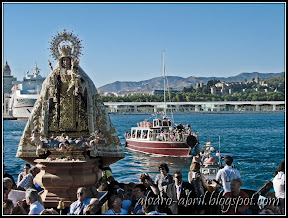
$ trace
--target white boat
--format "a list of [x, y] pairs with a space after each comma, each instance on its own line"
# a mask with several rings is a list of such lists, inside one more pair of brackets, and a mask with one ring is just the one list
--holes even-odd
[[30, 117], [34, 104], [36, 101], [38, 97], [42, 87], [42, 83], [44, 82], [45, 78], [46, 77], [43, 77], [39, 74], [40, 70], [35, 63], [35, 67], [33, 70], [33, 74], [29, 74], [29, 70], [26, 74], [26, 75], [23, 79], [23, 81], [13, 81], [14, 86], [12, 88], [12, 92], [10, 101], [9, 105], [9, 109], [11, 112], [12, 116], [18, 119], [27, 119]]

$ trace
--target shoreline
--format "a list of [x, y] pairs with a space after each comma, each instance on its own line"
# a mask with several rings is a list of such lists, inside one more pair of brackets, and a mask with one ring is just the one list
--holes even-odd
[[[173, 115], [180, 115], [199, 114], [255, 114], [260, 113], [264, 114], [269, 113], [285, 113], [284, 109], [282, 112], [282, 110], [280, 111], [205, 111], [181, 112], [173, 112]], [[154, 112], [108, 112], [109, 115], [149, 115], [153, 113]], [[21, 117], [23, 118], [19, 118], [7, 115], [3, 115], [3, 120], [25, 120], [30, 118], [26, 117], [28, 118]]]
[[[200, 111], [198, 112], [173, 112], [173, 115], [180, 115], [197, 114], [249, 114], [266, 113], [285, 113], [285, 111]], [[108, 112], [109, 115], [148, 115], [154, 113], [152, 112], [120, 112], [116, 113], [112, 112]]]

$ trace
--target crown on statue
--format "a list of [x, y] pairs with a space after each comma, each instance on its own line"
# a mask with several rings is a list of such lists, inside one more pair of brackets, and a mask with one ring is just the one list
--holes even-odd
[[72, 47], [68, 45], [61, 45], [63, 46], [59, 46], [59, 48], [61, 56], [70, 56], [72, 53]]
[[55, 60], [57, 60], [61, 57], [68, 56], [72, 57], [74, 59], [79, 59], [79, 56], [83, 54], [81, 53], [83, 46], [82, 48], [81, 41], [83, 40], [79, 40], [78, 37], [73, 34], [73, 31], [67, 33], [65, 28], [62, 33], [58, 33], [56, 36], [52, 37], [52, 41], [50, 43], [50, 48], [51, 54]]

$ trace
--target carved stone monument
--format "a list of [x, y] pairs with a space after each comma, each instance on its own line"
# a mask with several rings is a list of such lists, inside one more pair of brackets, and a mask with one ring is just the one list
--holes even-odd
[[92, 81], [79, 65], [79, 58], [82, 49], [81, 42], [72, 32], [68, 33], [65, 29], [60, 33], [53, 37], [50, 43], [50, 48], [53, 58], [58, 62], [53, 69], [50, 63], [52, 71], [43, 83], [41, 92], [35, 104], [30, 118], [27, 123], [19, 144], [16, 156], [40, 168], [41, 171], [35, 178], [38, 184], [44, 188], [44, 193], [42, 197], [47, 206], [54, 206], [61, 198], [67, 204], [72, 201], [76, 200], [76, 191], [79, 186], [90, 187], [97, 183], [98, 179], [98, 165], [100, 160], [107, 166], [118, 161], [124, 157], [124, 151], [119, 139], [103, 103]]

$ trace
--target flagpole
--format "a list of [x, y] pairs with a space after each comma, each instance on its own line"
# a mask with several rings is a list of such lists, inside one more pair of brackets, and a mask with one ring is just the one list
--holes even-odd
[[219, 165], [221, 161], [221, 157], [220, 146], [220, 135], [219, 138]]

